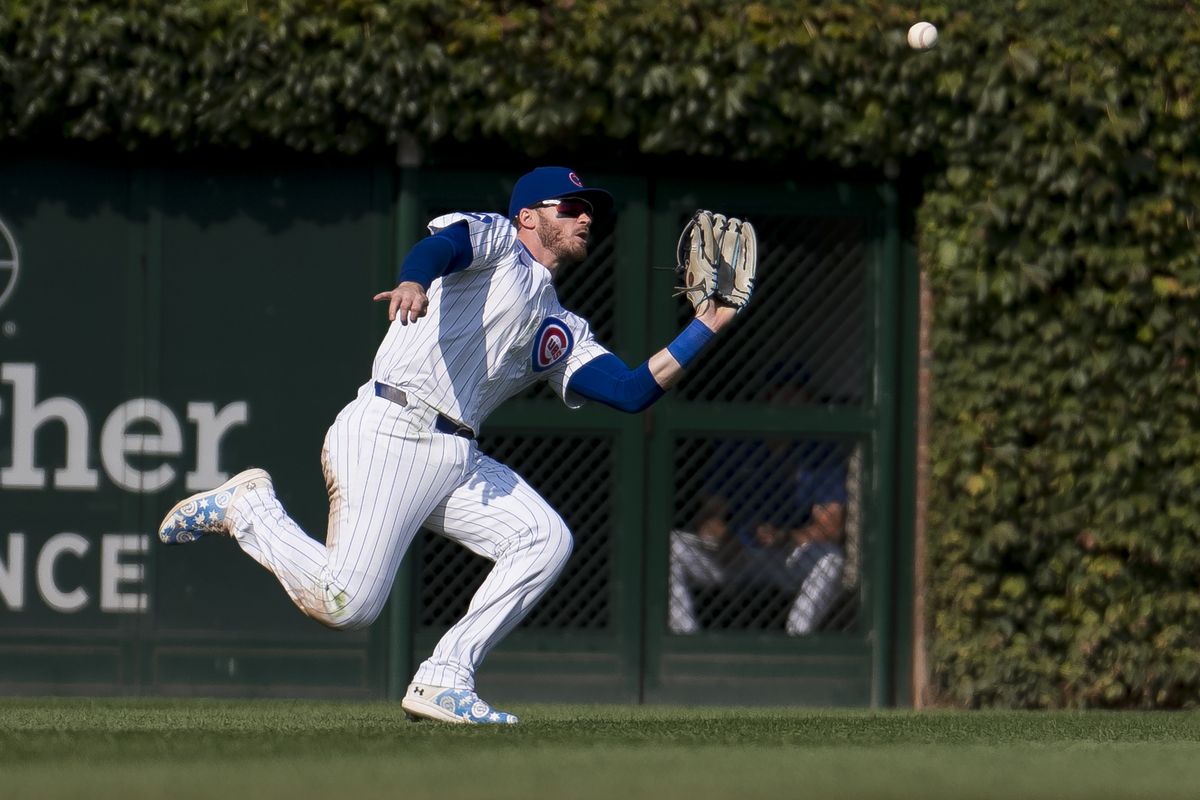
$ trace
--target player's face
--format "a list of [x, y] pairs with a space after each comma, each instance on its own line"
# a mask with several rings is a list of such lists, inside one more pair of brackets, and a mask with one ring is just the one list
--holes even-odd
[[561, 265], [574, 265], [582, 262], [587, 255], [592, 219], [591, 206], [584, 200], [573, 198], [566, 198], [555, 205], [537, 208], [538, 218], [537, 235], [542, 246], [552, 253]]

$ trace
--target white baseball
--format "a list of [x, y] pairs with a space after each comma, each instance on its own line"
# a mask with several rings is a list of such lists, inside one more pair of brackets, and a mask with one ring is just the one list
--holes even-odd
[[907, 37], [908, 44], [915, 50], [927, 50], [935, 46], [938, 40], [938, 32], [936, 27], [931, 23], [924, 21], [920, 21], [911, 26], [908, 32]]

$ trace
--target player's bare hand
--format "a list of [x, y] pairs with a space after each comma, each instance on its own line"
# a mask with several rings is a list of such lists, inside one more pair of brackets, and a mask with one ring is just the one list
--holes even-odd
[[394, 322], [398, 317], [403, 325], [414, 323], [420, 318], [426, 315], [428, 307], [428, 299], [424, 288], [418, 283], [411, 281], [406, 281], [399, 284], [392, 290], [374, 295], [374, 301], [381, 301], [387, 299], [389, 303], [389, 320]]
[[712, 330], [718, 332], [733, 320], [737, 313], [737, 308], [715, 299], [710, 299], [701, 306], [701, 310], [695, 317]]

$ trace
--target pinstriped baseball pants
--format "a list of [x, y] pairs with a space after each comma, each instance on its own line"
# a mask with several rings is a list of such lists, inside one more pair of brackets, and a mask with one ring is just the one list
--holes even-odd
[[572, 536], [559, 515], [514, 471], [480, 452], [474, 441], [433, 430], [436, 411], [418, 402], [405, 408], [375, 396], [369, 385], [341, 412], [327, 433], [322, 459], [330, 500], [329, 526], [325, 545], [309, 536], [289, 516], [270, 489], [255, 490], [239, 499], [230, 513], [236, 539], [242, 549], [273, 573], [302, 612], [337, 630], [363, 628], [375, 620], [384, 607], [400, 563], [418, 530], [423, 526], [496, 563], [473, 598], [464, 617], [447, 631], [412, 680], [426, 684], [474, 689], [474, 673], [490, 649], [520, 621], [557, 578], [572, 551]]

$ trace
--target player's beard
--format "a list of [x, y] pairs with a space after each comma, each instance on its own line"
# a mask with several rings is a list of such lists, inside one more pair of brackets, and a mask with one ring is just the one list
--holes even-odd
[[588, 241], [543, 218], [537, 228], [537, 235], [542, 246], [556, 257], [559, 265], [564, 266], [573, 266], [582, 262], [587, 257]]

